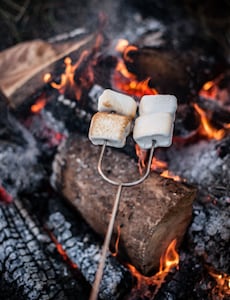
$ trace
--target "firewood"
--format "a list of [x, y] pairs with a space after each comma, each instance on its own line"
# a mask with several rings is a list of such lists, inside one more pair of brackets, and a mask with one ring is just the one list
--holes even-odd
[[[202, 59], [202, 57], [208, 54], [202, 48], [195, 47], [187, 51], [178, 51], [163, 49], [144, 48], [128, 53], [131, 58], [132, 64], [128, 60], [126, 63], [128, 67], [136, 73], [139, 79], [152, 78], [150, 82], [150, 86], [156, 89], [159, 93], [166, 94], [174, 94], [176, 90], [176, 95], [179, 101], [184, 103], [195, 96], [205, 82], [214, 78], [218, 75], [218, 71], [216, 70], [215, 65], [210, 63], [204, 66]], [[209, 70], [205, 73], [204, 69]]]
[[[143, 183], [137, 186], [130, 188], [123, 188], [122, 197], [114, 228], [113, 241], [110, 243], [113, 248], [116, 240], [118, 225], [121, 229], [119, 243], [119, 257], [129, 262], [145, 275], [158, 268], [161, 255], [162, 255], [172, 240], [176, 238], [179, 246], [185, 233], [192, 216], [192, 204], [196, 193], [194, 188], [162, 177], [152, 172], [148, 179]], [[109, 220], [116, 191], [116, 187], [104, 182], [97, 171], [97, 163], [99, 156], [100, 147], [92, 145], [87, 138], [77, 135], [72, 135], [60, 148], [53, 165], [52, 183], [80, 213], [94, 230], [104, 237]], [[104, 167], [104, 172], [111, 178], [118, 178], [126, 182], [135, 179], [139, 177], [136, 163], [123, 153], [109, 149], [103, 163]]]
[[52, 72], [58, 62], [62, 60], [65, 56], [81, 51], [86, 45], [90, 48], [92, 48], [95, 41], [95, 35], [88, 35], [80, 40], [71, 42], [66, 42], [60, 45], [60, 44], [55, 45], [41, 40], [36, 40], [29, 42], [24, 42], [5, 50], [0, 53], [0, 69], [1, 73], [0, 86], [5, 94], [11, 99], [11, 105], [16, 107], [28, 97], [44, 85], [43, 76], [48, 72]]

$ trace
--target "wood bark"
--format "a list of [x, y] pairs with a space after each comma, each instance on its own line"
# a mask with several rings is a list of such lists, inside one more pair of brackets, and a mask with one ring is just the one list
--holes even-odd
[[[120, 227], [121, 231], [119, 242], [119, 257], [131, 263], [140, 271], [146, 275], [158, 267], [161, 255], [163, 254], [172, 240], [176, 238], [179, 246], [188, 225], [192, 215], [192, 205], [195, 195], [195, 188], [162, 177], [152, 172], [147, 180], [143, 183], [137, 186], [130, 188], [123, 188], [120, 205], [115, 224], [113, 240], [111, 244], [113, 248], [117, 235], [117, 228]], [[81, 214], [94, 230], [98, 233], [104, 236], [106, 232], [116, 191], [116, 187], [105, 182], [100, 176], [97, 171], [97, 164], [100, 148], [91, 144], [88, 139], [78, 135], [74, 135], [67, 140], [62, 146], [54, 161], [53, 168], [52, 183]], [[105, 172], [110, 178], [114, 178], [125, 181], [129, 181], [139, 177], [136, 163], [123, 153], [114, 150], [108, 149], [107, 153], [103, 162]]]

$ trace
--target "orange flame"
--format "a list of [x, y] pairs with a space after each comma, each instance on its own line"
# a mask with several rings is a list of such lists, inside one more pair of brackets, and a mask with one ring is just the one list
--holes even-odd
[[202, 110], [196, 103], [193, 105], [195, 109], [200, 116], [201, 118], [200, 133], [210, 139], [212, 139], [221, 140], [225, 135], [225, 130], [223, 129], [218, 129], [220, 130], [213, 128], [208, 119], [204, 110]]
[[152, 78], [148, 78], [142, 81], [139, 81], [136, 76], [136, 75], [132, 73], [128, 70], [124, 61], [132, 63], [133, 60], [129, 56], [130, 51], [138, 51], [138, 48], [136, 46], [128, 44], [128, 41], [124, 40], [119, 40], [118, 45], [117, 43], [116, 49], [118, 52], [122, 52], [123, 56], [123, 59], [119, 57], [117, 65], [112, 77], [112, 84], [116, 89], [121, 91], [127, 94], [134, 95], [140, 97], [147, 94], [152, 95], [153, 93], [153, 95], [157, 94], [157, 91], [149, 86], [149, 82]]
[[220, 84], [223, 79], [225, 78], [225, 74], [220, 74], [218, 77], [212, 80], [207, 82], [204, 84], [199, 92], [199, 95], [202, 97], [207, 98], [211, 100], [217, 100], [223, 102], [220, 100], [225, 100], [220, 98], [222, 98], [220, 95], [220, 90], [225, 89], [224, 87], [220, 88]]
[[117, 226], [117, 238], [115, 244], [115, 251], [110, 253], [112, 254], [111, 255], [115, 257], [116, 257], [118, 253], [119, 241], [120, 241], [121, 227], [119, 226]]
[[230, 276], [224, 273], [219, 273], [216, 271], [210, 269], [209, 272], [210, 275], [214, 278], [216, 282], [216, 286], [214, 287], [212, 292], [213, 294], [218, 296], [218, 299], [224, 299], [227, 295], [230, 296]]
[[[152, 159], [151, 166], [151, 170], [154, 171], [161, 171], [160, 176], [167, 178], [173, 179], [175, 181], [180, 181], [178, 182], [184, 181], [180, 176], [176, 175], [174, 175], [171, 171], [167, 170], [168, 165], [167, 162], [157, 159], [155, 156]], [[138, 159], [138, 163], [139, 173], [142, 174], [143, 172], [143, 170], [146, 166], [146, 162], [148, 154], [148, 151], [140, 148], [138, 144], [136, 144], [135, 147], [136, 152]]]
[[165, 170], [166, 169], [168, 165], [167, 166], [167, 162], [160, 160], [155, 157], [153, 157], [151, 165], [151, 170], [163, 170], [161, 169]]
[[179, 263], [179, 255], [176, 250], [176, 239], [174, 239], [169, 245], [165, 253], [161, 256], [160, 261], [160, 263], [159, 272], [155, 274], [156, 275], [150, 277], [144, 276], [133, 266], [129, 264], [127, 266], [137, 281], [136, 288], [140, 289], [144, 286], [156, 286], [154, 293], [155, 296], [161, 286], [165, 281], [165, 279], [168, 274], [172, 269], [173, 268], [177, 267]]
[[179, 182], [184, 181], [180, 176], [176, 175], [175, 175], [171, 172], [168, 170], [163, 171], [160, 175], [160, 176], [167, 178], [174, 179], [172, 180], [177, 181]]
[[224, 128], [226, 129], [230, 129], [230, 123], [226, 124], [224, 124]]
[[143, 149], [140, 148], [138, 144], [135, 144], [135, 149], [138, 159], [138, 163], [139, 173], [141, 174], [143, 173], [143, 169], [144, 169], [146, 165], [145, 163], [147, 156], [147, 151]]
[[47, 100], [44, 98], [39, 98], [31, 107], [31, 112], [34, 113], [38, 113], [45, 107]]
[[[79, 69], [83, 62], [88, 57], [89, 53], [89, 51], [85, 50], [81, 53], [79, 60], [74, 64], [72, 64], [72, 61], [70, 57], [66, 57], [64, 61], [65, 66], [65, 70], [63, 74], [61, 74], [60, 83], [57, 83], [53, 81], [51, 83], [51, 74], [47, 73], [43, 78], [46, 83], [49, 82], [52, 87], [58, 90], [60, 94], [64, 94], [69, 90], [74, 92], [74, 95], [77, 100], [80, 100], [82, 93], [82, 88], [87, 88], [93, 82], [94, 78], [93, 72], [90, 65], [86, 66], [86, 74], [83, 76], [80, 75], [77, 79], [78, 80], [78, 84], [76, 83], [75, 78], [76, 70]], [[90, 62], [93, 63], [93, 60]]]
[[209, 81], [205, 83], [201, 89], [199, 93], [200, 96], [206, 98], [212, 99], [212, 100], [216, 99], [217, 92], [217, 88], [216, 83], [215, 81]]
[[160, 268], [159, 272], [153, 277], [157, 278], [163, 274], [163, 273], [167, 273], [173, 268], [179, 265], [179, 255], [176, 250], [176, 239], [174, 239], [169, 245], [165, 253], [161, 258], [160, 263]]
[[78, 269], [78, 266], [73, 262], [71, 260], [61, 244], [59, 243], [53, 233], [46, 228], [45, 228], [47, 231], [51, 239], [54, 243], [59, 254], [62, 256], [63, 260], [67, 262], [70, 266], [71, 267], [74, 269]]
[[[179, 255], [176, 250], [176, 239], [173, 239], [167, 248], [164, 254], [161, 256], [160, 261], [159, 271], [153, 276], [149, 277], [143, 275], [132, 265], [127, 263], [126, 265], [127, 267], [130, 271], [134, 278], [136, 278], [136, 288], [139, 290], [144, 286], [148, 287], [154, 285], [156, 286], [156, 289], [154, 293], [156, 294], [159, 289], [164, 282], [166, 277], [171, 270], [173, 268], [177, 267], [179, 263]], [[115, 251], [110, 255], [114, 256], [117, 256], [118, 252], [119, 240], [120, 242], [121, 227], [117, 225], [117, 238], [115, 244]]]
[[129, 57], [128, 53], [131, 51], [138, 51], [138, 47], [137, 47], [133, 45], [129, 45], [124, 49], [123, 54], [123, 56], [125, 61], [133, 62], [133, 59]]
[[119, 39], [117, 44], [115, 48], [116, 51], [121, 53], [124, 52], [125, 49], [129, 44], [128, 40], [124, 39]]

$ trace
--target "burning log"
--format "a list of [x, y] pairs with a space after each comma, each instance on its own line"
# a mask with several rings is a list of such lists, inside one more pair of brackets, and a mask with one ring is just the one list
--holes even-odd
[[[179, 244], [191, 219], [192, 211], [192, 205], [195, 195], [195, 189], [169, 179], [164, 178], [152, 173], [149, 178], [142, 184], [132, 188], [124, 189], [118, 214], [116, 219], [115, 228], [121, 227], [121, 232], [119, 240], [119, 257], [129, 261], [144, 274], [148, 274], [159, 266], [160, 257], [165, 251], [170, 242], [176, 238]], [[87, 139], [77, 135], [72, 135], [61, 148], [56, 157], [53, 167], [52, 183], [68, 200], [81, 214], [94, 230], [103, 236], [106, 231], [112, 208], [116, 187], [112, 187], [103, 181], [98, 174], [96, 168], [99, 155], [99, 151], [98, 147], [92, 146]], [[127, 176], [132, 177], [132, 180], [138, 177], [137, 170], [135, 163], [120, 152], [110, 152], [104, 161], [105, 167], [104, 172], [111, 177], [117, 177], [122, 181], [127, 181]], [[111, 247], [114, 246], [117, 236], [117, 232], [115, 229]]]
[[0, 81], [0, 85], [4, 91], [5, 94], [10, 98], [10, 102], [13, 107], [17, 107], [19, 105], [36, 91], [43, 86], [43, 77], [46, 73], [54, 70], [60, 60], [61, 61], [66, 55], [78, 55], [83, 49], [90, 48], [92, 49], [95, 42], [96, 35], [88, 35], [80, 40], [72, 42], [67, 42], [60, 45], [50, 44], [46, 42], [38, 40], [19, 44], [0, 53], [0, 69], [3, 76]]
[[[198, 47], [185, 51], [178, 51], [171, 49], [169, 50], [165, 49], [139, 48], [134, 49], [130, 48], [129, 52], [127, 49], [124, 59], [125, 64], [128, 70], [136, 74], [139, 80], [145, 80], [146, 78], [150, 78], [149, 86], [155, 89], [158, 93], [167, 94], [174, 94], [175, 90], [180, 103], [186, 102], [195, 96], [206, 81], [218, 75], [218, 71], [216, 65], [216, 59], [211, 56], [207, 57], [207, 62], [202, 59], [207, 56], [207, 53]], [[118, 88], [122, 90], [122, 85], [114, 80], [114, 87], [118, 86]]]

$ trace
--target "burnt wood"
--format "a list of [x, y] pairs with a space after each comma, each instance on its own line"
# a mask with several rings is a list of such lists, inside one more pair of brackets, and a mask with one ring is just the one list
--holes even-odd
[[29, 213], [21, 201], [15, 198], [14, 203], [7, 205], [0, 204], [0, 262], [0, 290], [2, 300], [8, 300], [55, 299], [59, 300], [64, 299], [88, 299], [87, 291], [89, 290], [89, 286], [86, 281], [70, 270], [57, 252], [53, 243], [45, 231], [41, 226], [37, 218]]
[[[112, 245], [113, 246], [117, 236], [117, 227], [121, 226], [121, 232], [119, 244], [119, 255], [130, 262], [144, 274], [147, 274], [159, 266], [160, 257], [174, 238], [178, 239], [178, 246], [181, 241], [192, 216], [192, 205], [195, 195], [195, 189], [169, 179], [163, 178], [153, 172], [143, 184], [130, 188], [124, 188], [118, 214], [116, 220]], [[106, 232], [116, 191], [116, 187], [110, 185], [104, 182], [97, 172], [97, 164], [100, 148], [92, 145], [87, 138], [77, 135], [73, 135], [61, 148], [54, 161], [53, 168], [52, 183], [82, 215], [94, 230], [102, 235]], [[104, 161], [104, 171], [109, 177], [116, 178], [127, 182], [139, 177], [138, 173], [138, 169], [135, 162], [121, 152], [109, 150]]]
[[[54, 299], [61, 300], [88, 299], [90, 290], [97, 268], [101, 244], [98, 238], [81, 218], [71, 211], [69, 207], [65, 205], [61, 198], [53, 193], [48, 193], [43, 191], [40, 193], [36, 193], [33, 198], [14, 199], [12, 203], [7, 205], [0, 202], [0, 288], [1, 300], [41, 300], [45, 299], [50, 300]], [[110, 256], [106, 260], [105, 271], [99, 293], [100, 299], [109, 299], [114, 300], [119, 298], [130, 290], [132, 280], [129, 272], [118, 263], [116, 259]]]
[[129, 70], [138, 76], [139, 80], [143, 80], [147, 78], [151, 78], [150, 82], [150, 86], [156, 89], [161, 94], [175, 94], [177, 97], [180, 103], [187, 103], [197, 97], [199, 91], [205, 82], [214, 78], [227, 68], [220, 67], [217, 62], [218, 60], [215, 55], [209, 53], [202, 48], [197, 46], [186, 49], [179, 49], [169, 48], [157, 49], [144, 47], [139, 49], [138, 51], [129, 51], [127, 55], [126, 64]]
[[[10, 100], [10, 105], [15, 108], [26, 100], [30, 96], [37, 92], [39, 88], [44, 87], [43, 76], [47, 73], [52, 72], [57, 68], [63, 71], [63, 60], [66, 56], [70, 56], [76, 62], [81, 52], [86, 49], [91, 49], [93, 52], [97, 34], [91, 34], [72, 42], [66, 42], [62, 44], [50, 44], [43, 41], [33, 41], [29, 43], [23, 43], [8, 49], [4, 51], [0, 57], [0, 68], [4, 74], [5, 78], [0, 81], [0, 85], [4, 87], [4, 91]], [[15, 69], [12, 68], [12, 62]]]

